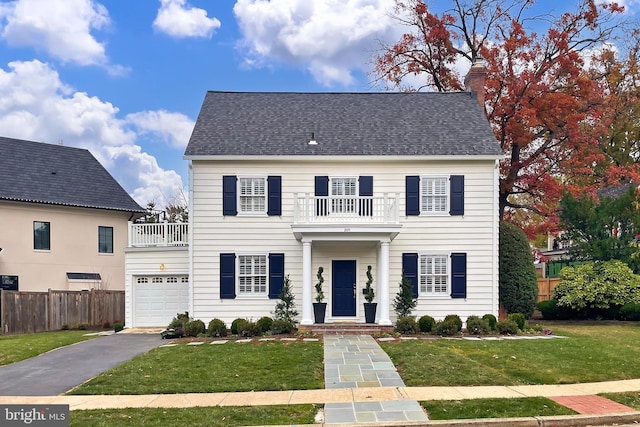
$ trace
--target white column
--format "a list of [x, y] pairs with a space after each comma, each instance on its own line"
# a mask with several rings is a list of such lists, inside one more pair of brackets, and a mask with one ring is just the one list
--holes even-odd
[[313, 317], [312, 294], [312, 290], [311, 251], [311, 241], [305, 240], [303, 238], [302, 243], [303, 247], [302, 278], [302, 318], [300, 324], [303, 325], [312, 325], [314, 322]]
[[381, 241], [380, 243], [378, 259], [379, 278], [378, 282], [379, 284], [379, 293], [380, 298], [378, 308], [379, 306], [379, 325], [392, 325], [389, 315], [390, 309], [390, 298], [389, 294], [390, 290], [389, 281], [389, 247], [390, 243], [387, 241]]

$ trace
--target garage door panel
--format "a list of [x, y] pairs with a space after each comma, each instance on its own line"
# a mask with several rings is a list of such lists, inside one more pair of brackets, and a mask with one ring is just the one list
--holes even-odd
[[182, 313], [188, 310], [188, 279], [183, 276], [175, 278], [175, 276], [160, 277], [158, 276], [141, 276], [134, 279], [134, 284], [135, 288], [134, 295], [134, 318], [135, 326], [140, 327], [166, 327], [177, 313]]

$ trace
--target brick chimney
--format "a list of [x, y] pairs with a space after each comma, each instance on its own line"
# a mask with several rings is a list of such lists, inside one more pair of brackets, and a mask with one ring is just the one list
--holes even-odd
[[474, 92], [481, 107], [484, 109], [485, 93], [484, 85], [487, 72], [484, 59], [480, 56], [476, 56], [470, 69], [464, 80], [465, 88], [467, 91]]

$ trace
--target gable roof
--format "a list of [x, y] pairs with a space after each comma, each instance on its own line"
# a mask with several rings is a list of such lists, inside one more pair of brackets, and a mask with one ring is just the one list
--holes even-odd
[[[503, 154], [474, 94], [467, 92], [445, 93], [422, 92], [348, 93], [293, 93], [223, 92], [209, 91], [206, 95], [185, 153], [186, 159], [193, 156], [266, 155], [316, 155], [339, 156], [349, 155], [386, 156], [429, 155], [438, 156], [461, 155], [486, 155], [499, 157]], [[313, 132], [318, 145], [308, 145]]]
[[145, 212], [93, 156], [88, 150], [51, 144], [0, 137], [0, 200], [51, 204], [132, 212]]

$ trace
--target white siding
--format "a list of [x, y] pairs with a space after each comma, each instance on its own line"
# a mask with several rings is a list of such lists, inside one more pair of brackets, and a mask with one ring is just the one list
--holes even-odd
[[169, 275], [182, 276], [189, 276], [188, 248], [184, 247], [163, 247], [161, 248], [129, 248], [125, 249], [125, 326], [128, 328], [137, 326], [135, 323], [134, 309], [135, 305], [134, 278], [138, 276], [145, 276], [158, 275], [165, 276]]
[[[399, 193], [401, 231], [390, 246], [390, 303], [394, 300], [402, 274], [402, 252], [467, 252], [467, 299], [421, 297], [414, 315], [428, 314], [439, 319], [450, 313], [459, 314], [463, 319], [472, 314], [497, 313], [497, 223], [496, 214], [497, 192], [494, 160], [445, 162], [439, 161], [378, 161], [372, 163], [316, 160], [303, 162], [265, 161], [192, 161], [192, 183], [193, 199], [190, 215], [192, 223], [192, 257], [193, 315], [206, 322], [215, 316], [229, 323], [238, 316], [255, 319], [271, 314], [277, 301], [261, 298], [222, 300], [219, 296], [219, 254], [223, 252], [268, 252], [285, 253], [285, 274], [290, 274], [298, 310], [302, 310], [302, 244], [296, 240], [291, 230], [294, 193], [314, 193], [314, 176], [373, 176], [373, 194]], [[222, 216], [222, 175], [277, 175], [282, 177], [282, 217]], [[405, 179], [406, 175], [465, 175], [465, 216], [405, 216]], [[366, 281], [366, 265], [373, 265], [374, 287], [377, 291], [377, 250], [374, 242], [351, 243], [341, 242], [322, 243], [314, 242], [312, 249], [313, 284], [318, 266], [324, 266], [326, 302], [331, 303], [331, 259], [354, 259], [357, 263], [357, 299], [358, 321], [364, 322], [362, 290]]]

